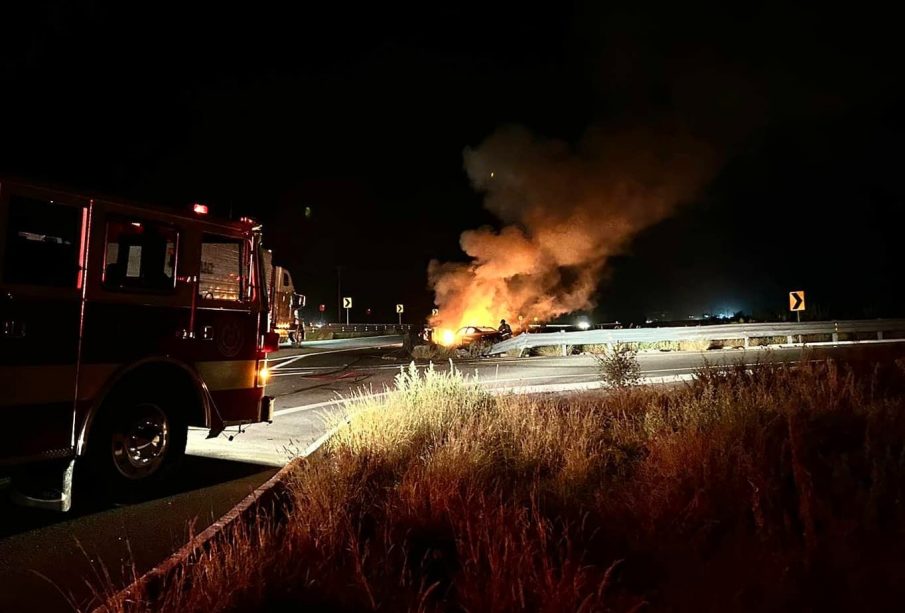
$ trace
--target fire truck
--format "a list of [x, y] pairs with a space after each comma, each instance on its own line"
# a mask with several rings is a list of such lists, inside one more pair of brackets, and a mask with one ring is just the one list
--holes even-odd
[[118, 497], [138, 494], [173, 470], [185, 452], [188, 427], [203, 427], [214, 437], [229, 426], [272, 420], [273, 400], [263, 393], [267, 377], [266, 354], [278, 347], [278, 335], [270, 330], [268, 297], [265, 289], [260, 226], [248, 218], [232, 221], [211, 218], [202, 204], [180, 212], [97, 196], [83, 195], [0, 177], [0, 402], [0, 468], [12, 477], [12, 496], [21, 504], [63, 511], [70, 509], [74, 479]]

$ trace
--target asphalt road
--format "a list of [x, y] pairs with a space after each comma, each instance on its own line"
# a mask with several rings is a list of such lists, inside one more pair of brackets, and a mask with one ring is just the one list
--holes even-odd
[[[120, 585], [134, 573], [145, 572], [187, 541], [189, 534], [199, 532], [273, 474], [280, 467], [325, 434], [329, 420], [344, 409], [340, 399], [356, 391], [380, 392], [391, 386], [399, 369], [409, 363], [397, 336], [308, 343], [302, 348], [285, 349], [271, 356], [272, 378], [266, 392], [276, 398], [276, 412], [273, 424], [256, 424], [241, 431], [232, 428], [215, 439], [207, 440], [203, 431], [191, 431], [185, 468], [165, 490], [149, 494], [148, 500], [126, 506], [100, 507], [83, 502], [68, 514], [43, 513], [17, 508], [5, 500], [0, 480], [0, 612], [28, 610], [71, 611], [70, 601], [85, 606], [98, 588]], [[599, 385], [596, 362], [590, 355], [563, 357], [493, 358], [457, 362], [456, 367], [497, 391], [543, 392]], [[643, 376], [656, 381], [689, 375], [704, 364], [759, 363], [768, 357], [766, 351], [756, 349], [677, 353], [663, 352], [639, 354]], [[771, 360], [800, 360], [801, 348], [774, 348], [768, 353]], [[838, 349], [829, 347], [821, 350], [831, 354]], [[448, 362], [434, 367], [448, 369]]]
[[121, 506], [100, 506], [78, 501], [71, 513], [63, 514], [16, 507], [3, 495], [0, 507], [0, 612], [41, 611], [72, 611], [74, 606], [87, 607], [97, 591], [120, 588], [136, 573], [140, 574], [153, 567], [189, 540], [191, 534], [199, 533], [277, 471], [273, 467], [190, 455], [177, 477], [163, 491], [152, 495], [144, 502]]

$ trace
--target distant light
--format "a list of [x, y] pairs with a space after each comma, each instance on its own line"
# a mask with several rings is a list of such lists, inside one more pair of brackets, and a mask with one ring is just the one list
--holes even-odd
[[494, 173], [492, 170], [490, 173], [490, 177], [492, 178], [494, 177]]
[[209, 211], [208, 210], [208, 206], [200, 203], [194, 203], [193, 206], [193, 212], [200, 215], [207, 215]]
[[591, 324], [586, 320], [581, 320], [577, 323], [577, 327], [582, 330], [588, 330], [591, 326]]
[[138, 222], [131, 222], [131, 225], [137, 228], [141, 228], [142, 226], [142, 224]]

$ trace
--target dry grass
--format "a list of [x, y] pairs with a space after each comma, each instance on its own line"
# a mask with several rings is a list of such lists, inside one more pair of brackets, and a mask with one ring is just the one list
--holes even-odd
[[786, 336], [771, 336], [769, 337], [754, 337], [749, 339], [750, 346], [760, 346], [781, 345], [786, 344], [788, 340]]
[[411, 358], [418, 360], [439, 361], [445, 361], [449, 359], [454, 359], [458, 357], [457, 348], [444, 346], [437, 344], [430, 343], [413, 346], [411, 354]]
[[313, 327], [308, 327], [305, 331], [305, 341], [328, 340], [332, 340], [334, 337], [334, 332], [331, 330]]
[[529, 354], [533, 356], [554, 357], [573, 354], [573, 345], [566, 345], [566, 350], [564, 355], [562, 345], [553, 345], [551, 346], [541, 346], [530, 349]]
[[[623, 343], [639, 352], [646, 351], [705, 351], [714, 347], [711, 341], [695, 340], [685, 340], [681, 341], [665, 341], [634, 343]], [[611, 347], [606, 344], [590, 344], [588, 345], [579, 346], [580, 352], [584, 353], [597, 354], [603, 353]]]
[[[793, 369], [781, 365], [725, 371], [705, 370], [694, 383], [677, 389], [645, 388], [573, 396], [491, 397], [459, 374], [410, 370], [399, 376], [397, 393], [352, 404], [320, 459], [304, 465], [292, 478], [286, 519], [239, 526], [209, 556], [186, 569], [153, 609], [197, 611], [309, 609], [323, 611], [586, 611], [654, 609], [683, 610], [878, 609], [905, 596], [905, 478], [905, 367], [822, 362]], [[117, 608], [144, 611], [144, 602]]]
[[442, 362], [450, 360], [469, 359], [475, 359], [486, 356], [491, 346], [489, 343], [479, 343], [475, 342], [462, 346], [447, 346], [431, 343], [416, 346], [412, 348], [411, 357], [416, 360], [436, 362]]

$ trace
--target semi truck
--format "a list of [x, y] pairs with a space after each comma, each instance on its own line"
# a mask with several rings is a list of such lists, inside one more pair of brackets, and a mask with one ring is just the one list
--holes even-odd
[[296, 291], [291, 274], [285, 267], [272, 265], [273, 257], [271, 250], [264, 250], [262, 254], [266, 276], [266, 284], [270, 307], [270, 316], [273, 329], [279, 334], [281, 343], [298, 343], [302, 341], [304, 325], [302, 319], [300, 309], [306, 306], [306, 297]]
[[[273, 265], [273, 255], [271, 250], [262, 248], [263, 274], [266, 294], [268, 298], [270, 325], [280, 336], [280, 343], [300, 342], [303, 327], [299, 310], [305, 306], [306, 296], [295, 291], [295, 287], [290, 271], [284, 267]], [[230, 244], [210, 245], [204, 252], [201, 267], [208, 279], [204, 289], [206, 299], [235, 300], [235, 273], [228, 264], [236, 257], [235, 246]]]

